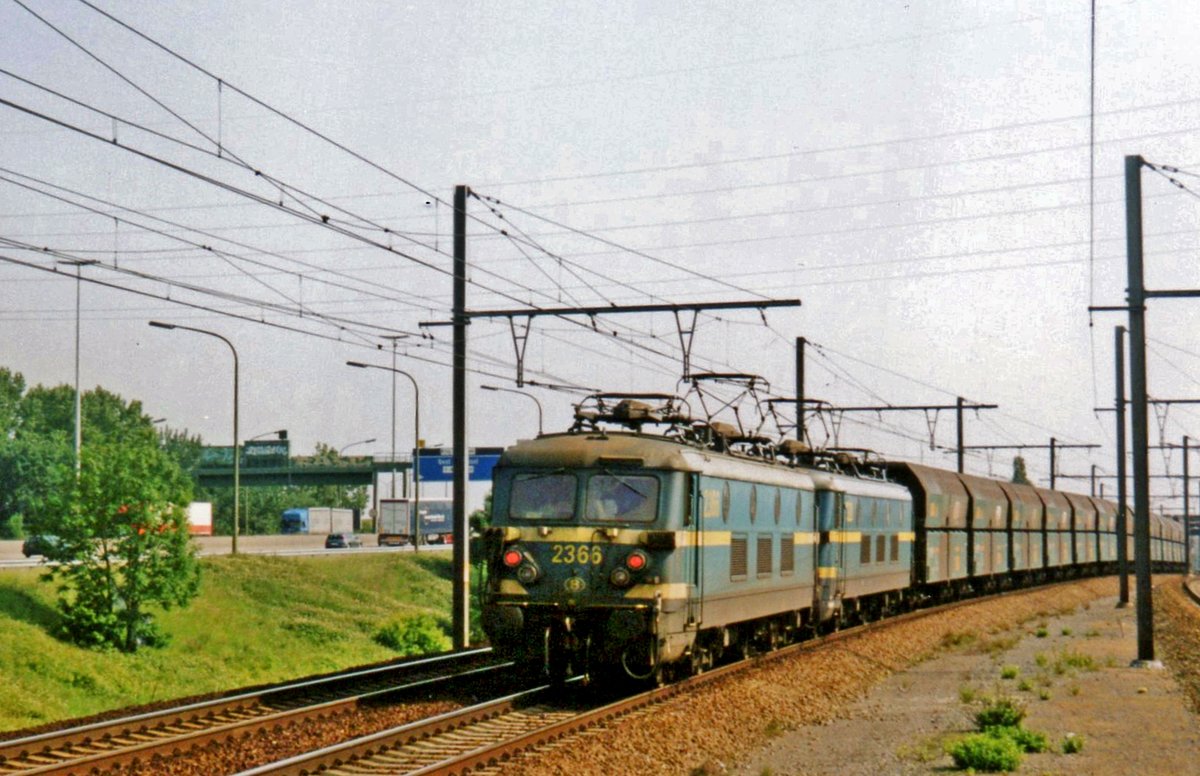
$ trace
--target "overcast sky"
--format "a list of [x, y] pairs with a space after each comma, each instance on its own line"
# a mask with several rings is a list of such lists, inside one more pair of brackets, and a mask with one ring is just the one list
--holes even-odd
[[[82, 382], [142, 400], [150, 414], [220, 445], [230, 443], [230, 354], [214, 338], [148, 328], [151, 318], [214, 330], [234, 341], [241, 359], [241, 436], [288, 428], [295, 453], [377, 437], [359, 453], [390, 449], [389, 375], [346, 368], [348, 358], [390, 365], [389, 334], [399, 334], [398, 363], [422, 384], [422, 435], [429, 445], [450, 442], [450, 329], [418, 324], [449, 319], [452, 188], [469, 184], [470, 309], [801, 298], [801, 308], [702, 314], [694, 333], [694, 369], [761, 374], [777, 397], [794, 395], [795, 337], [808, 337], [808, 394], [836, 405], [994, 403], [1000, 408], [967, 414], [968, 445], [1102, 444], [1102, 449], [1061, 451], [1059, 474], [1114, 473], [1112, 416], [1092, 409], [1113, 404], [1113, 329], [1124, 316], [1087, 313], [1088, 305], [1121, 305], [1125, 286], [1123, 156], [1136, 153], [1182, 173], [1144, 172], [1148, 287], [1193, 288], [1200, 197], [1200, 28], [1192, 2], [1096, 2], [1095, 145], [1090, 144], [1089, 2], [793, 3], [93, 2], [146, 39], [75, 0], [0, 2], [0, 108], [0, 363], [43, 385], [73, 381], [74, 269], [62, 260], [88, 260], [82, 292]], [[677, 392], [682, 363], [673, 316], [535, 319], [526, 345], [527, 378], [619, 391]], [[1196, 397], [1200, 354], [1194, 301], [1152, 301], [1148, 312], [1150, 392], [1160, 398]], [[952, 467], [954, 457], [930, 448], [931, 415], [845, 415], [835, 442]], [[536, 431], [535, 406], [517, 395], [472, 392], [470, 443], [502, 446]], [[477, 320], [471, 328], [471, 383], [513, 386], [516, 359], [507, 322]], [[567, 426], [577, 395], [534, 388], [551, 430]], [[1169, 441], [1200, 432], [1198, 412], [1174, 406], [1162, 429]], [[968, 470], [1008, 476], [1013, 452], [971, 455]], [[411, 446], [411, 388], [399, 382], [399, 449]], [[940, 447], [955, 443], [954, 413], [939, 412], [932, 430]], [[1047, 483], [1048, 452], [1026, 451], [1031, 476]], [[810, 421], [817, 442], [834, 444], [833, 422]], [[1151, 461], [1157, 473], [1181, 471], [1179, 456]]]

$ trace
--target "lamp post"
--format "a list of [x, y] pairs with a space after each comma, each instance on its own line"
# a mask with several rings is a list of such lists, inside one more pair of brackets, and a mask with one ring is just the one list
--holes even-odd
[[530, 399], [536, 404], [538, 412], [538, 435], [541, 436], [543, 432], [543, 409], [539, 400], [531, 394], [519, 390], [489, 385], [480, 385], [483, 390], [498, 392], [506, 392], [524, 396]]
[[[418, 455], [416, 453], [420, 445], [419, 385], [413, 376], [407, 372], [393, 367], [354, 361], [346, 361], [348, 366], [359, 368], [372, 368], [390, 372], [406, 377], [412, 385], [414, 392], [414, 453], [412, 466], [414, 483], [413, 504], [414, 550], [419, 550], [421, 536], [420, 531], [420, 476]], [[395, 425], [394, 394], [393, 390], [393, 430]], [[393, 465], [395, 460], [394, 445], [393, 440]], [[394, 477], [393, 479], [393, 498], [394, 496]]]
[[82, 433], [80, 375], [81, 334], [81, 268], [85, 265], [92, 265], [99, 262], [93, 260], [64, 260], [57, 262], [75, 266], [75, 277], [75, 328], [74, 351], [74, 445], [76, 478], [81, 470], [81, 449]]
[[376, 438], [371, 438], [350, 443], [340, 448], [340, 449], [338, 454], [340, 458], [346, 450], [354, 446], [376, 442]]
[[238, 438], [238, 417], [239, 401], [238, 397], [239, 371], [238, 355], [236, 349], [230, 340], [221, 335], [211, 331], [187, 326], [156, 321], [150, 321], [149, 326], [170, 330], [178, 329], [211, 336], [221, 340], [229, 347], [233, 356], [233, 468], [234, 484], [233, 527], [231, 553], [236, 555], [238, 551], [239, 521], [238, 519], [240, 503], [239, 491], [240, 487], [240, 454]]

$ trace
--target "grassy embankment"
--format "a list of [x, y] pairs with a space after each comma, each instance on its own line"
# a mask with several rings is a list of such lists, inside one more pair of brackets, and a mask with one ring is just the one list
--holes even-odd
[[54, 589], [40, 579], [40, 569], [11, 570], [0, 573], [0, 731], [13, 730], [123, 707], [271, 682], [395, 658], [397, 653], [376, 643], [371, 636], [387, 621], [423, 613], [445, 619], [451, 610], [450, 558], [443, 553], [418, 557], [377, 554], [330, 557], [229, 556], [204, 559], [201, 595], [186, 609], [164, 612], [157, 620], [171, 641], [161, 649], [144, 648], [135, 654], [81, 649], [55, 638]]

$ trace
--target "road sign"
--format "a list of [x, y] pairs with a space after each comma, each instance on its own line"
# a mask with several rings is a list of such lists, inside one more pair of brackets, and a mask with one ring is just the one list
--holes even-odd
[[[454, 468], [453, 451], [448, 449], [424, 448], [419, 451], [418, 466], [421, 480], [425, 482], [447, 482], [452, 480]], [[501, 448], [478, 448], [469, 451], [468, 461], [469, 473], [468, 479], [474, 481], [486, 481], [491, 479], [492, 471], [500, 456]]]

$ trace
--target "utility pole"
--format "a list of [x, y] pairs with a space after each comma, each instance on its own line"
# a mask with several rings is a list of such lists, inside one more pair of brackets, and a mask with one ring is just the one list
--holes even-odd
[[1189, 437], [1185, 434], [1182, 441], [1183, 455], [1183, 517], [1185, 541], [1185, 577], [1191, 575], [1191, 548], [1190, 525], [1190, 504], [1189, 447]]
[[1117, 476], [1118, 504], [1117, 529], [1118, 537], [1119, 596], [1118, 607], [1123, 608], [1129, 605], [1129, 574], [1128, 544], [1126, 468], [1125, 367], [1125, 349], [1124, 340], [1126, 329], [1122, 325], [1115, 328], [1116, 396]]
[[453, 547], [453, 585], [452, 640], [454, 649], [464, 649], [470, 644], [469, 597], [469, 528], [466, 507], [466, 485], [468, 476], [466, 370], [467, 342], [466, 291], [466, 205], [468, 186], [457, 185], [454, 192], [453, 241], [453, 392], [452, 400], [453, 430], [453, 481], [452, 485], [454, 542]]
[[804, 412], [805, 394], [805, 355], [806, 337], [796, 337], [796, 365], [795, 374], [796, 396], [796, 439], [803, 443], [806, 435]]

